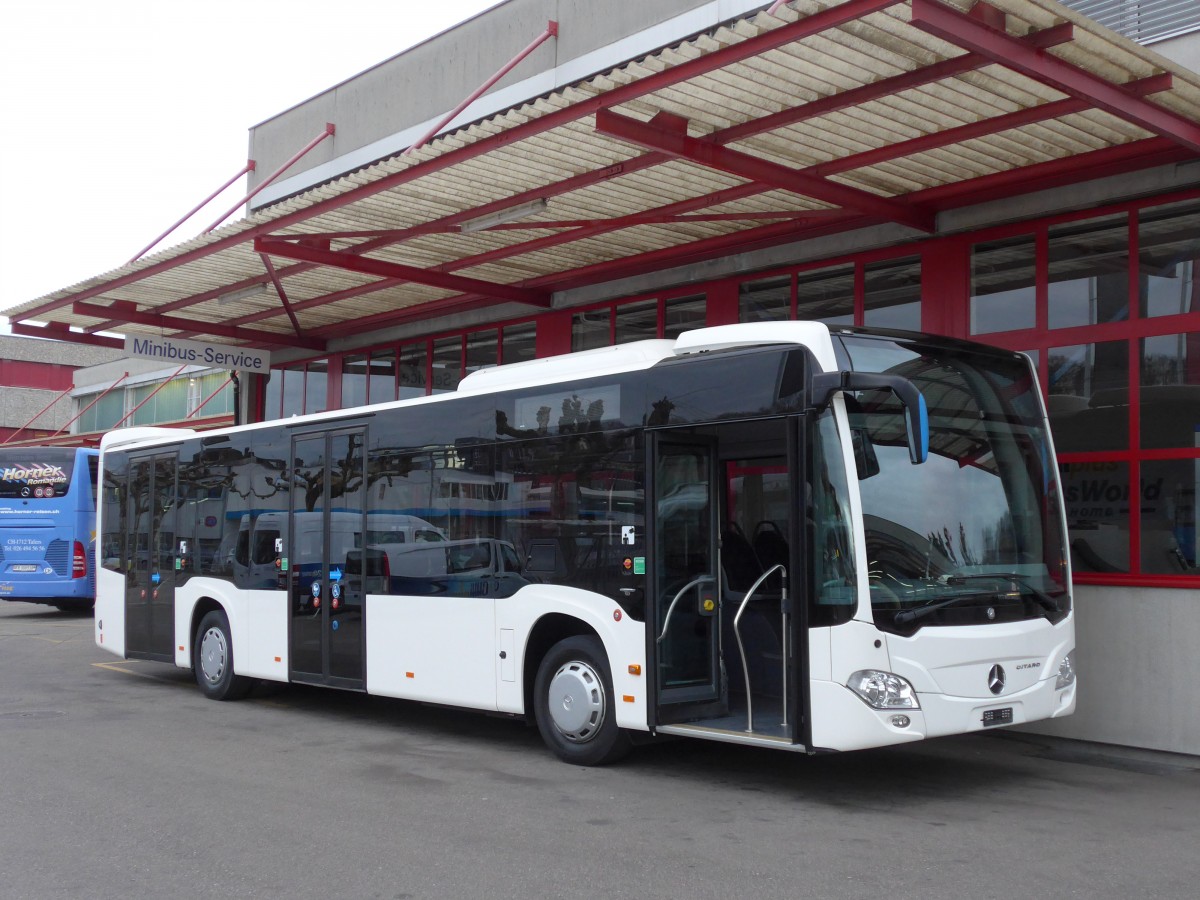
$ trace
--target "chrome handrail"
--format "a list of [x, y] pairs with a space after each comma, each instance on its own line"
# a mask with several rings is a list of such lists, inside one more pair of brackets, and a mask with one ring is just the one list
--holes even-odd
[[[733, 626], [741, 658], [746, 691], [747, 715], [747, 733], [753, 733], [752, 706], [751, 689], [747, 659], [740, 633], [740, 619], [750, 599], [763, 582], [778, 570], [782, 572], [781, 608], [786, 610], [787, 592], [787, 571], [784, 565], [776, 564], [761, 575], [746, 593], [734, 618]], [[783, 671], [783, 723], [786, 727], [788, 665], [787, 654], [787, 635], [785, 626], [783, 637], [782, 667]]]
[[715, 579], [713, 576], [705, 575], [697, 578], [690, 582], [680, 589], [671, 602], [665, 617], [662, 631], [655, 641], [659, 644], [664, 639], [671, 616], [675, 607], [680, 599], [688, 590], [701, 584], [710, 582], [715, 583]]

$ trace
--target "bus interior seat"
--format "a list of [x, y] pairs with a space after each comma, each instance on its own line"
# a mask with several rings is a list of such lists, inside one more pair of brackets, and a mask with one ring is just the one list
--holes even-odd
[[788, 564], [789, 548], [781, 530], [775, 522], [769, 520], [765, 520], [758, 523], [755, 529], [752, 544], [754, 551], [762, 566], [764, 571], [779, 563], [786, 568]]
[[721, 562], [726, 585], [730, 590], [741, 593], [747, 592], [764, 570], [750, 542], [736, 523], [729, 523], [721, 534]]

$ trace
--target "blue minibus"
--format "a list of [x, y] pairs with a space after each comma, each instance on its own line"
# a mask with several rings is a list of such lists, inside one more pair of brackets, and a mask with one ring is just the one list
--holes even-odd
[[95, 571], [96, 489], [99, 460], [97, 450], [84, 448], [23, 447], [0, 449], [0, 599], [48, 604], [64, 609], [92, 609], [95, 593]]

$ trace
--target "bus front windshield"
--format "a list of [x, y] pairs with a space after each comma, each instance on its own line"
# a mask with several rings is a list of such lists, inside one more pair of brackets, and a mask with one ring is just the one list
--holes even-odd
[[901, 406], [890, 392], [867, 390], [846, 399], [862, 499], [868, 573], [875, 623], [882, 629], [906, 635], [924, 626], [954, 626], [1042, 618], [1057, 622], [1067, 615], [1070, 603], [1059, 487], [1032, 369], [1023, 356], [950, 345], [845, 335], [841, 340], [855, 370], [903, 375], [924, 393], [929, 413], [930, 448], [927, 462], [914, 466], [910, 461]]

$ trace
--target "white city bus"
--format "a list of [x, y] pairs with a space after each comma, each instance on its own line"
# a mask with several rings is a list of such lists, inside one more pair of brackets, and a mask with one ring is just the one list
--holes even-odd
[[[448, 394], [206, 432], [134, 428], [109, 434], [102, 445], [101, 543], [121, 551], [102, 560], [96, 602], [96, 642], [118, 656], [165, 661], [192, 670], [201, 689], [215, 700], [242, 696], [257, 679], [314, 684], [529, 717], [558, 757], [577, 764], [599, 764], [656, 735], [683, 735], [811, 753], [880, 746], [1066, 715], [1075, 705], [1070, 574], [1057, 469], [1035, 372], [1024, 355], [944, 338], [793, 322], [735, 325], [479, 371]], [[183, 511], [203, 509], [233, 535], [268, 515], [273, 539], [267, 579], [197, 549]], [[388, 524], [413, 517], [445, 541], [408, 552]], [[198, 499], [224, 499], [220, 515]]]

